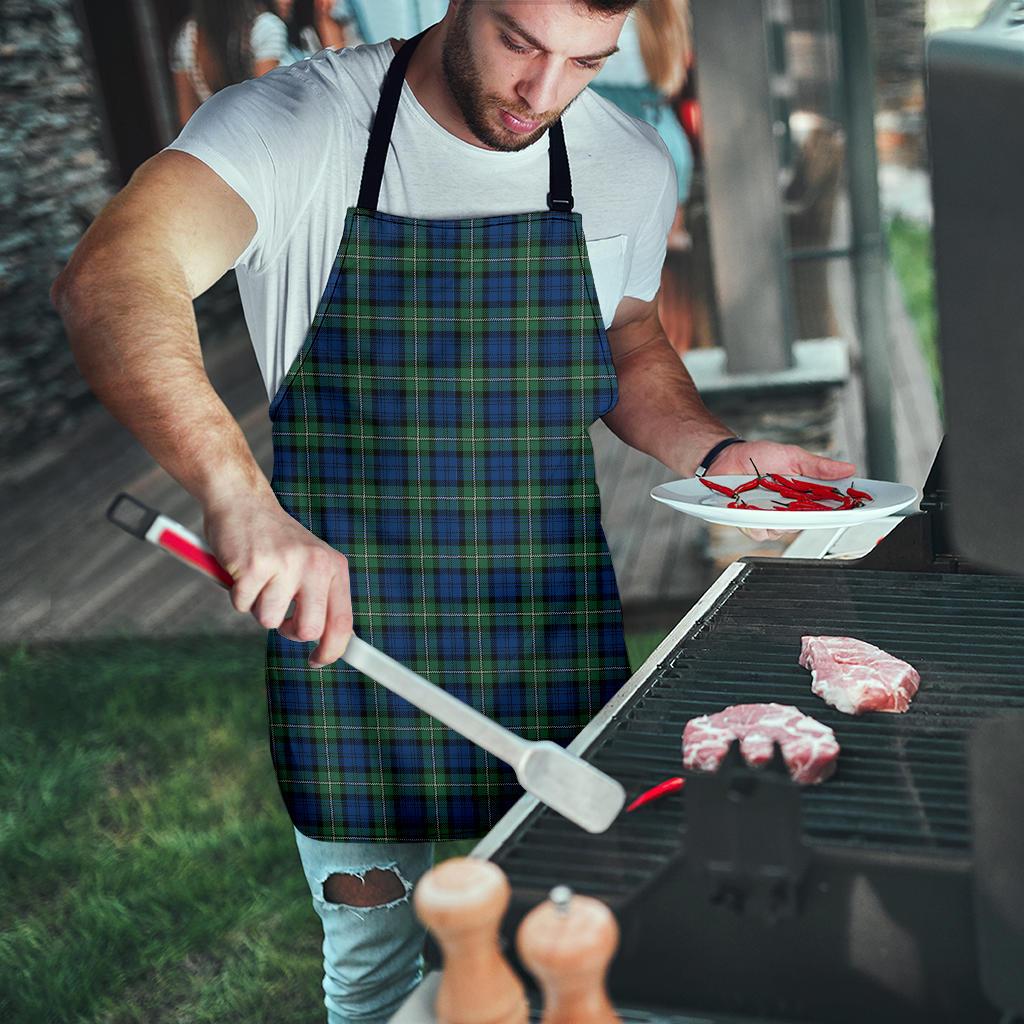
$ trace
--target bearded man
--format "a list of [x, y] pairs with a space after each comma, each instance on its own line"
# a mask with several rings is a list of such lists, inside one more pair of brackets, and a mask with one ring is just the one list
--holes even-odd
[[[604, 535], [588, 428], [599, 416], [625, 442], [657, 458], [676, 474], [748, 472], [751, 454], [761, 469], [831, 479], [854, 468], [772, 442], [744, 443], [707, 411], [657, 319], [660, 273], [677, 199], [673, 163], [655, 131], [585, 88], [612, 52], [632, 3], [627, 0], [451, 0], [444, 20], [412, 39], [330, 52], [220, 92], [198, 110], [175, 142], [141, 168], [92, 226], [53, 289], [80, 366], [96, 394], [203, 507], [205, 537], [233, 578], [232, 603], [267, 627], [266, 675], [272, 760], [323, 932], [325, 1003], [330, 1023], [386, 1020], [419, 980], [423, 937], [407, 896], [434, 857], [434, 843], [484, 835], [521, 794], [511, 769], [338, 661], [353, 632], [527, 739], [568, 743], [626, 681], [629, 673], [617, 587]], [[191, 300], [234, 267], [273, 422], [274, 472], [269, 483], [204, 372]]]

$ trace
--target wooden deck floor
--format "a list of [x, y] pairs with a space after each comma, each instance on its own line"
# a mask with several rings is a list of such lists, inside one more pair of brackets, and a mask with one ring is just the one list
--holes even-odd
[[[197, 505], [104, 410], [99, 407], [73, 435], [42, 445], [26, 462], [0, 472], [0, 487], [5, 498], [0, 513], [0, 527], [8, 540], [0, 572], [0, 642], [139, 634], [248, 633], [261, 637], [264, 631], [249, 617], [236, 614], [222, 591], [168, 557], [122, 533], [105, 520], [106, 507], [119, 491], [128, 491], [198, 531], [201, 526]], [[603, 519], [630, 628], [672, 625], [710, 580], [701, 525], [649, 499], [650, 488], [672, 476], [660, 463], [624, 445], [599, 422], [592, 431], [603, 503]], [[889, 289], [895, 414], [902, 480], [922, 483], [941, 435], [931, 385], [897, 286]], [[207, 353], [207, 371], [232, 413], [240, 420], [261, 465], [269, 475], [272, 459], [266, 397], [244, 325], [240, 322]], [[863, 439], [859, 376], [855, 373], [842, 402], [838, 434], [848, 456], [862, 463]], [[841, 324], [852, 337], [849, 285], [836, 267], [835, 298]]]
[[[250, 632], [259, 637], [264, 631], [252, 618], [235, 612], [223, 591], [169, 557], [117, 529], [105, 519], [106, 508], [119, 492], [127, 491], [201, 533], [201, 517], [194, 501], [103, 408], [97, 408], [77, 432], [41, 447], [26, 464], [3, 472], [0, 487], [8, 499], [0, 511], [0, 527], [13, 542], [4, 556], [0, 597], [0, 639], [7, 642], [113, 635]], [[207, 372], [233, 415], [240, 421], [265, 472], [272, 464], [266, 397], [244, 325], [242, 321], [207, 354]]]

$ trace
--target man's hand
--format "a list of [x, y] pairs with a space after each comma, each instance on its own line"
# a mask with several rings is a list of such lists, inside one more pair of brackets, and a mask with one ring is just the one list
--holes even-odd
[[[708, 476], [731, 475], [755, 475], [754, 463], [760, 473], [767, 474], [772, 472], [824, 480], [834, 480], [852, 476], [856, 471], [856, 466], [851, 463], [837, 461], [816, 455], [797, 446], [765, 441], [753, 441], [730, 445], [714, 461], [708, 471]], [[749, 528], [741, 531], [755, 541], [776, 539], [788, 531]]]
[[[289, 640], [305, 642], [320, 641], [308, 663], [317, 669], [336, 661], [344, 651], [353, 632], [348, 563], [345, 557], [303, 527], [284, 510], [272, 495], [229, 499], [222, 498], [204, 508], [204, 533], [215, 555], [235, 581], [231, 591], [232, 604], [238, 612], [250, 612], [263, 627], [276, 629]], [[296, 604], [292, 615], [286, 615], [293, 599]]]

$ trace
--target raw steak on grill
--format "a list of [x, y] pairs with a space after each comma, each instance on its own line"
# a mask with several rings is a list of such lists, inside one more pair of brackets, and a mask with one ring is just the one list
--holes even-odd
[[868, 711], [905, 712], [918, 689], [921, 676], [912, 666], [865, 642], [847, 637], [819, 636], [803, 636], [799, 664], [812, 671], [811, 691], [845, 714], [860, 714]]
[[778, 742], [791, 777], [796, 783], [809, 784], [822, 782], [834, 772], [840, 748], [832, 730], [791, 706], [768, 703], [734, 705], [714, 714], [697, 717], [687, 722], [683, 734], [683, 763], [685, 768], [709, 771], [717, 770], [733, 739], [739, 739], [741, 752], [749, 765], [757, 767], [771, 760], [774, 740]]

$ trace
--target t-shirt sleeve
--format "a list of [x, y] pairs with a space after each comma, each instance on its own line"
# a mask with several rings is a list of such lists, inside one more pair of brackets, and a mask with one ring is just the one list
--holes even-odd
[[257, 221], [257, 232], [235, 263], [255, 273], [264, 270], [282, 250], [293, 227], [300, 219], [335, 143], [340, 119], [338, 105], [328, 102], [315, 78], [302, 63], [223, 89], [198, 108], [175, 141], [166, 148], [190, 153], [208, 166], [249, 205]]
[[281, 61], [285, 59], [288, 48], [288, 34], [286, 25], [279, 17], [269, 12], [263, 12], [254, 20], [250, 36], [250, 44], [254, 61], [273, 60]]
[[659, 161], [663, 168], [660, 188], [646, 218], [638, 231], [630, 265], [629, 275], [624, 294], [645, 301], [652, 300], [660, 288], [662, 268], [666, 254], [668, 234], [676, 214], [678, 202], [676, 174], [671, 156], [661, 139], [655, 135], [652, 140], [658, 147]]
[[173, 40], [170, 51], [170, 71], [175, 72], [187, 72], [191, 61], [191, 56], [189, 44], [188, 22], [180, 26]]

